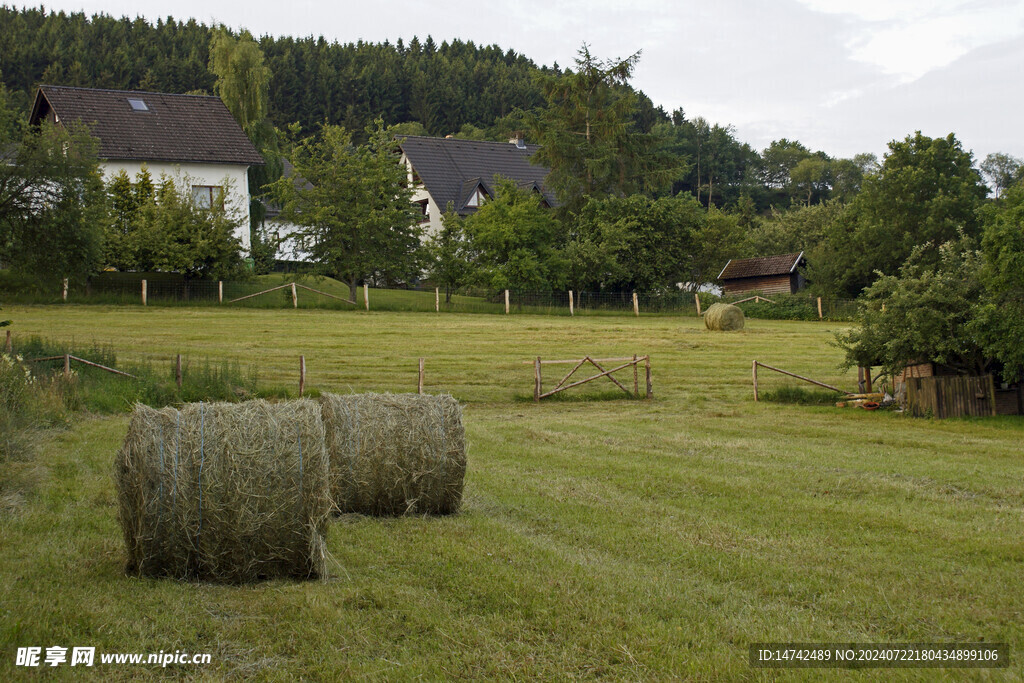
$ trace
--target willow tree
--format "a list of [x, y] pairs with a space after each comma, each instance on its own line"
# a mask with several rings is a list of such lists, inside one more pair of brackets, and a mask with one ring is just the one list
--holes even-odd
[[258, 229], [265, 216], [265, 206], [256, 198], [266, 190], [267, 185], [280, 177], [283, 171], [276, 131], [269, 118], [269, 85], [272, 73], [259, 46], [248, 31], [242, 31], [236, 39], [222, 26], [213, 33], [210, 43], [209, 69], [216, 77], [215, 86], [217, 93], [264, 159], [265, 165], [249, 167], [248, 182], [251, 195], [250, 206], [250, 225], [253, 250], [258, 250], [261, 233]]

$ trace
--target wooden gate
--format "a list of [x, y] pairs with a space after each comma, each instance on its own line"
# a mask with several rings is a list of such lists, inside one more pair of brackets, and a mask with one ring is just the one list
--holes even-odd
[[954, 376], [910, 377], [906, 378], [907, 397], [907, 408], [912, 416], [932, 416], [938, 418], [973, 416], [990, 416], [996, 414], [996, 407], [994, 381], [992, 375], [982, 376]]

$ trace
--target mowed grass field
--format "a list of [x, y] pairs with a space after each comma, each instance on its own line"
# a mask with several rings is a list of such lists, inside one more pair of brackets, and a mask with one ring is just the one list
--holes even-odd
[[[333, 523], [328, 540], [335, 574], [324, 582], [271, 582], [239, 587], [126, 578], [112, 480], [112, 461], [127, 428], [127, 417], [94, 417], [46, 441], [36, 462], [9, 465], [28, 488], [0, 516], [0, 673], [11, 678], [17, 646], [95, 646], [98, 652], [211, 652], [211, 665], [170, 667], [176, 674], [205, 678], [280, 680], [508, 678], [718, 679], [821, 678], [822, 670], [772, 671], [748, 666], [748, 644], [767, 641], [875, 642], [988, 641], [1010, 643], [1010, 669], [875, 669], [856, 674], [860, 678], [1016, 680], [1024, 675], [1024, 419], [915, 420], [890, 413], [752, 402], [750, 366], [753, 359], [853, 389], [855, 374], [838, 372], [840, 352], [830, 345], [834, 324], [749, 320], [743, 333], [710, 333], [695, 318], [566, 317], [76, 306], [4, 307], [16, 334], [111, 345], [123, 360], [170, 365], [173, 355], [257, 365], [263, 384], [297, 386], [299, 354], [307, 356], [308, 386], [325, 391], [415, 391], [417, 358], [426, 357], [426, 391], [451, 393], [463, 401], [470, 450], [463, 511], [449, 518], [375, 519], [346, 515]], [[574, 400], [533, 404], [533, 358], [611, 357], [651, 353], [655, 400], [616, 400], [607, 381]], [[114, 679], [167, 674], [156, 666], [107, 666], [93, 672]], [[762, 372], [762, 388], [777, 388], [793, 381]], [[552, 386], [568, 368], [545, 366], [545, 386]]]

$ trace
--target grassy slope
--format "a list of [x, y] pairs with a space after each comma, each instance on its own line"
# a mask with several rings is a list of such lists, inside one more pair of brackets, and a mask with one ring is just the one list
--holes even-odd
[[[266, 382], [293, 382], [298, 354], [307, 355], [311, 386], [329, 390], [403, 390], [414, 387], [416, 356], [427, 356], [427, 389], [446, 390], [467, 401], [466, 420], [471, 449], [464, 513], [446, 520], [345, 518], [332, 526], [329, 544], [337, 563], [336, 578], [326, 583], [270, 583], [240, 588], [125, 579], [109, 468], [126, 426], [125, 418], [90, 420], [48, 444], [32, 476], [38, 482], [16, 515], [0, 520], [0, 640], [6, 645], [0, 671], [11, 668], [15, 645], [94, 644], [102, 651], [211, 650], [217, 674], [398, 677], [507, 676], [747, 677], [746, 644], [753, 641], [869, 641], [1004, 640], [1017, 653], [1024, 644], [1024, 557], [1020, 419], [934, 422], [860, 411], [751, 403], [748, 370], [752, 358], [849, 386], [853, 381], [834, 370], [838, 358], [823, 324], [753, 321], [743, 334], [708, 334], [692, 318], [587, 319], [297, 311], [8, 307], [18, 333], [110, 343], [128, 358], [166, 359], [172, 353], [259, 361]], [[620, 355], [651, 352], [657, 400], [531, 403], [532, 367], [520, 362], [534, 356]], [[896, 675], [932, 679], [936, 670], [901, 670]], [[1009, 675], [1024, 673], [1018, 656]], [[790, 380], [764, 378], [768, 388]], [[141, 671], [107, 669], [121, 677]]]

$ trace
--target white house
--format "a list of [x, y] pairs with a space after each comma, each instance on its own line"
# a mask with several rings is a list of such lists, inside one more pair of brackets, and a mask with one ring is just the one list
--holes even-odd
[[229, 211], [243, 218], [236, 231], [246, 253], [250, 251], [248, 167], [265, 163], [262, 158], [221, 100], [217, 97], [146, 92], [109, 90], [43, 85], [38, 88], [30, 119], [33, 124], [46, 120], [59, 124], [77, 121], [86, 125], [99, 142], [99, 157], [105, 182], [124, 169], [133, 180], [145, 164], [156, 183], [162, 174], [190, 183], [193, 199], [197, 204], [209, 206], [222, 200]]

